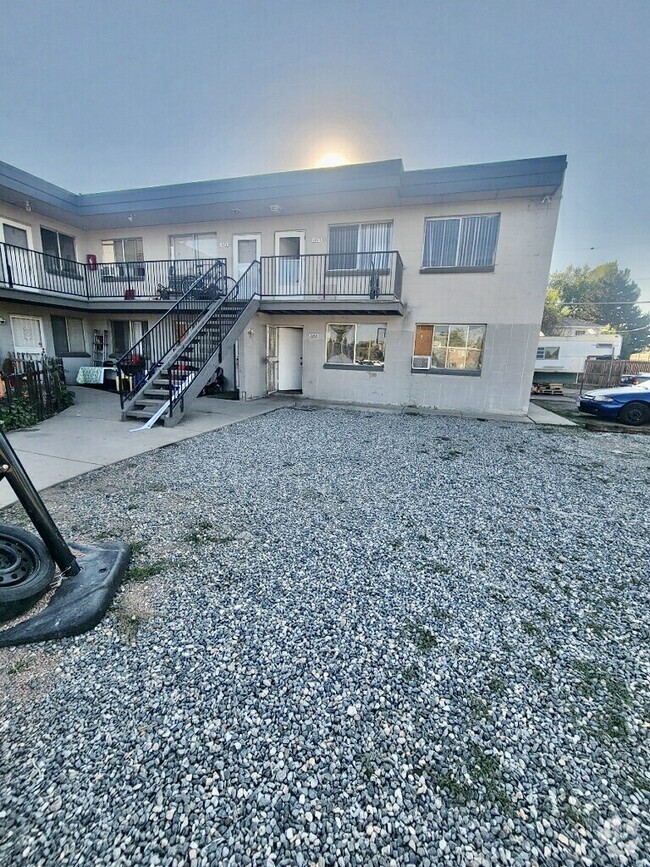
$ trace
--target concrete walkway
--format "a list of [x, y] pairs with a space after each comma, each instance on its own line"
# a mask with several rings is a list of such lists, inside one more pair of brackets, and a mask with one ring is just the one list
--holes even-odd
[[[120, 422], [119, 398], [115, 393], [93, 388], [74, 387], [76, 402], [74, 406], [32, 428], [11, 433], [7, 436], [38, 491], [71, 478], [143, 453], [285, 407], [297, 405], [326, 406], [368, 410], [368, 406], [329, 403], [305, 400], [297, 396], [285, 397], [279, 396], [244, 402], [223, 400], [207, 397], [197, 399], [181, 423], [174, 427], [155, 426], [148, 430], [132, 432], [138, 421]], [[573, 422], [531, 403], [527, 416], [483, 416], [508, 421], [573, 426]], [[16, 498], [9, 484], [5, 481], [0, 486], [0, 509], [14, 502]], [[395, 408], [375, 407], [379, 411], [390, 412], [404, 411]], [[438, 415], [454, 415], [454, 413], [431, 412]], [[463, 413], [456, 413], [461, 417], [476, 417]]]
[[[174, 427], [156, 426], [149, 430], [130, 432], [140, 423], [136, 420], [120, 421], [119, 398], [116, 393], [85, 387], [73, 387], [76, 401], [74, 406], [32, 428], [9, 433], [7, 437], [37, 489], [42, 490], [60, 482], [110, 464], [244, 420], [268, 413], [280, 408], [294, 405], [296, 399], [276, 397], [244, 402], [224, 400], [207, 397], [197, 399], [181, 423]], [[16, 501], [13, 491], [5, 479], [0, 485], [0, 509]]]

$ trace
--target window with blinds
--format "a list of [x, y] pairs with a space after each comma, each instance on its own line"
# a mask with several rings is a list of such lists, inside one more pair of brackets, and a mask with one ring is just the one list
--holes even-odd
[[68, 354], [85, 354], [86, 350], [83, 322], [80, 318], [57, 316], [52, 314], [51, 319], [55, 355], [60, 356]]
[[426, 220], [422, 264], [422, 269], [440, 269], [453, 268], [467, 270], [494, 267], [499, 228], [500, 214], [489, 215], [473, 216]]
[[388, 256], [391, 246], [392, 222], [383, 222], [379, 223], [366, 223], [329, 226], [329, 254], [328, 271], [360, 271], [387, 270], [389, 266]]
[[109, 264], [123, 262], [139, 262], [144, 261], [143, 248], [143, 241], [141, 237], [125, 238], [111, 239], [102, 241], [102, 252], [103, 262]]

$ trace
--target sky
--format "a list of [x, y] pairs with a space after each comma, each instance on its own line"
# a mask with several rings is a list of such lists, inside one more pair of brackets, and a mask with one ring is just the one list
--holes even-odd
[[334, 153], [353, 163], [401, 157], [407, 170], [561, 154], [569, 157], [552, 269], [617, 260], [641, 287], [643, 301], [650, 301], [650, 0], [338, 0], [3, 0], [0, 45], [0, 159], [77, 193], [220, 178], [312, 167]]

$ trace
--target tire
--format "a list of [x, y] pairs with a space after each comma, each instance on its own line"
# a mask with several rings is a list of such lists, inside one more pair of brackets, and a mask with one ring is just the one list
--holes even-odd
[[[189, 275], [182, 277], [181, 286], [181, 295], [184, 295], [197, 280], [199, 278]], [[193, 297], [196, 297], [196, 292], [201, 284], [198, 284], [193, 293]]]
[[55, 565], [43, 542], [33, 534], [12, 526], [0, 524], [0, 603], [7, 603], [28, 599], [42, 595], [54, 579]]
[[633, 401], [628, 403], [620, 410], [618, 418], [623, 423], [628, 425], [637, 426], [647, 423], [650, 419], [650, 406], [640, 401]]

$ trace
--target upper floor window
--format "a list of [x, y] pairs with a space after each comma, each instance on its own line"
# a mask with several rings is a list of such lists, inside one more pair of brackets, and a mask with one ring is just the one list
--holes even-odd
[[536, 359], [543, 359], [544, 357], [544, 347], [538, 347], [537, 350], [536, 355]]
[[544, 347], [544, 351], [543, 358], [547, 360], [558, 360], [560, 352], [560, 347]]
[[119, 262], [140, 262], [144, 260], [143, 251], [143, 243], [142, 238], [121, 238], [102, 241], [102, 246], [103, 262], [109, 264]]
[[171, 257], [173, 260], [200, 259], [206, 258], [213, 259], [218, 257], [217, 233], [206, 233], [198, 234], [194, 233], [192, 234], [174, 235], [170, 236], [170, 247]]
[[329, 257], [328, 270], [332, 271], [345, 270], [359, 270], [368, 271], [388, 269], [388, 258], [387, 251], [391, 250], [392, 222], [381, 222], [379, 223], [361, 223], [333, 226], [329, 227]]
[[81, 276], [77, 271], [75, 244], [74, 238], [60, 232], [41, 227], [41, 234], [42, 248], [45, 258], [44, 262], [46, 270], [50, 273], [77, 277]]
[[493, 269], [499, 229], [500, 214], [485, 215], [426, 220], [422, 264], [422, 269], [456, 269], [461, 270], [484, 269]]

